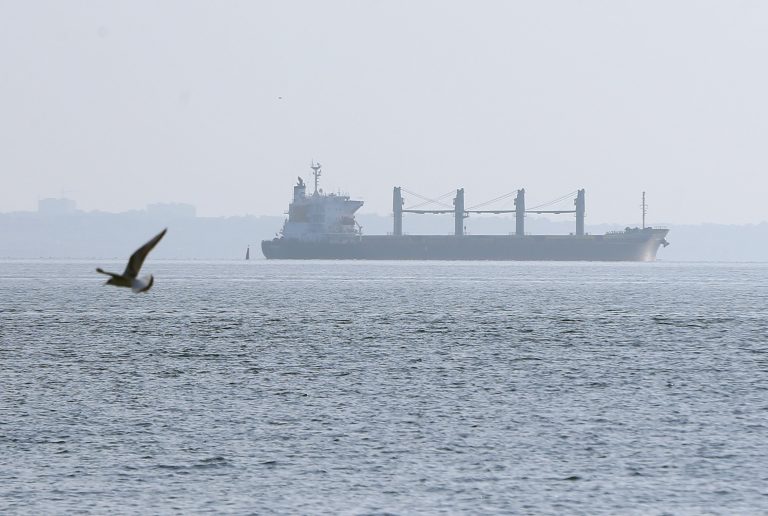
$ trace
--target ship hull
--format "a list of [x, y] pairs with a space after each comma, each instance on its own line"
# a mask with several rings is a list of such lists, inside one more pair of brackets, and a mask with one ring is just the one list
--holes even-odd
[[660, 246], [666, 243], [665, 238], [668, 230], [651, 228], [604, 235], [568, 236], [530, 235], [523, 236], [471, 235], [458, 236], [414, 235], [395, 236], [383, 235], [362, 236], [352, 239], [333, 241], [304, 241], [296, 239], [278, 238], [262, 241], [262, 251], [267, 259], [347, 259], [370, 260], [448, 260], [547, 261], [653, 261]]

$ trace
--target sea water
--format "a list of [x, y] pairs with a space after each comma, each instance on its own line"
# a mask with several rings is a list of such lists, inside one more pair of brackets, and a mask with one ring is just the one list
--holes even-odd
[[144, 269], [155, 274], [155, 287], [146, 295], [104, 285], [94, 266], [121, 271], [123, 262], [0, 261], [0, 514], [212, 513], [259, 514], [752, 514], [768, 512], [768, 264], [634, 263], [354, 262], [178, 262], [149, 260]]

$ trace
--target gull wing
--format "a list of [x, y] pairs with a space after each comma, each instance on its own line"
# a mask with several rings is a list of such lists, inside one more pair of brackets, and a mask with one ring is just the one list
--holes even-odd
[[123, 275], [124, 276], [131, 279], [136, 278], [145, 259], [148, 254], [162, 238], [168, 229], [166, 228], [153, 238], [138, 249], [131, 255]]

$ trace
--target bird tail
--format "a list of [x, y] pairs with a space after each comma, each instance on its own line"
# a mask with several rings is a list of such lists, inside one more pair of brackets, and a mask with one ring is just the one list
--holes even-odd
[[116, 278], [120, 276], [118, 274], [105, 271], [104, 270], [100, 268], [96, 268], [96, 270], [97, 272], [102, 274], [111, 276], [112, 278]]

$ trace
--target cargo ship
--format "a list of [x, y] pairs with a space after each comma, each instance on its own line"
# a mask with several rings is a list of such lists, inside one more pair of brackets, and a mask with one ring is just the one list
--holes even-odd
[[[592, 236], [584, 232], [585, 194], [584, 189], [575, 191], [574, 210], [525, 209], [525, 189], [514, 191], [514, 210], [494, 210], [464, 209], [464, 189], [457, 189], [451, 209], [405, 209], [402, 187], [393, 188], [393, 232], [387, 235], [364, 235], [354, 213], [364, 204], [343, 194], [325, 193], [318, 186], [322, 165], [313, 163], [314, 191], [308, 195], [306, 182], [300, 177], [294, 187], [287, 218], [279, 235], [273, 239], [261, 241], [262, 252], [267, 259], [346, 259], [369, 260], [500, 260], [565, 261], [654, 261], [660, 246], [667, 246], [668, 229], [645, 227], [645, 203], [643, 199], [643, 226]], [[453, 214], [455, 222], [454, 235], [409, 235], [403, 233], [403, 213], [434, 214]], [[508, 235], [466, 235], [464, 220], [468, 215], [481, 213], [510, 213], [515, 215], [515, 232]], [[525, 214], [551, 214], [574, 213], [576, 218], [575, 233], [568, 235], [533, 235], [525, 233]]]

